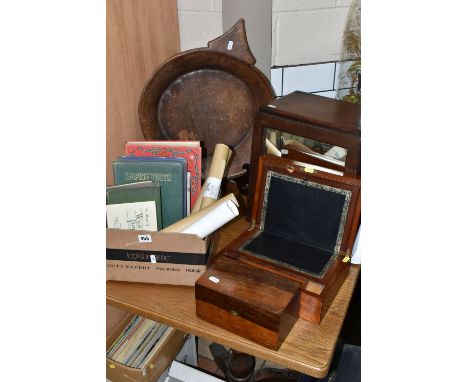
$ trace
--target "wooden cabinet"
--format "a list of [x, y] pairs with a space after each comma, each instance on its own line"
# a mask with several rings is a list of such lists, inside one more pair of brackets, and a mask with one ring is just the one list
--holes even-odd
[[[297, 138], [316, 141], [332, 146], [337, 146], [347, 151], [346, 158], [342, 171], [344, 175], [353, 176], [360, 175], [361, 117], [360, 105], [323, 97], [297, 91], [263, 106], [257, 116], [253, 132], [250, 168], [249, 188], [255, 187], [257, 174], [258, 162], [260, 156], [266, 153], [265, 142], [269, 132], [275, 132], [288, 135]], [[248, 209], [250, 214], [253, 200], [250, 192], [248, 203]], [[289, 157], [290, 159], [311, 162], [305, 159]], [[337, 171], [336, 166], [324, 165]]]

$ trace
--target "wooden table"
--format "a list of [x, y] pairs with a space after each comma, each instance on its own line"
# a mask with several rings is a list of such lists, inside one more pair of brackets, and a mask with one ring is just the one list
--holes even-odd
[[[118, 307], [163, 323], [234, 349], [253, 355], [318, 378], [326, 376], [332, 359], [335, 347], [360, 270], [360, 266], [352, 265], [348, 276], [320, 325], [307, 322], [299, 319], [278, 351], [270, 350], [241, 337], [202, 320], [196, 317], [194, 287], [188, 287], [107, 281], [107, 302]], [[249, 223], [242, 218], [237, 218], [217, 233], [216, 252], [225, 246], [248, 227]]]

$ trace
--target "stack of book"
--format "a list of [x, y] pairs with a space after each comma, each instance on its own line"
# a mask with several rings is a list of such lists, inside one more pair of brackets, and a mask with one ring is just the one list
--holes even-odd
[[132, 368], [141, 368], [145, 363], [147, 359], [151, 358], [156, 349], [159, 342], [169, 328], [170, 327], [140, 316], [135, 316], [132, 320], [117, 338], [107, 351], [107, 358], [114, 360], [114, 361]]
[[201, 149], [199, 141], [147, 141], [143, 142], [126, 142], [124, 155], [113, 162], [114, 178], [114, 186], [107, 187], [107, 228], [158, 231], [169, 226], [190, 214], [192, 208], [201, 191]]

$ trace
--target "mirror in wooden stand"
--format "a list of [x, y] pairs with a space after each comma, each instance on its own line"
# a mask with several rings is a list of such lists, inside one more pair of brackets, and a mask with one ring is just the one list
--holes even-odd
[[266, 153], [274, 156], [287, 158], [293, 160], [306, 163], [313, 165], [317, 169], [325, 169], [337, 171], [337, 175], [343, 175], [346, 161], [347, 149], [337, 146], [333, 146], [329, 144], [273, 129], [267, 128], [266, 130], [265, 145], [264, 149]]
[[266, 153], [277, 156], [285, 156], [293, 160], [328, 168], [348, 176], [360, 176], [361, 147], [361, 132], [360, 121], [361, 117], [360, 104], [355, 104], [297, 91], [262, 106], [255, 120], [250, 161], [249, 190], [247, 210], [247, 217], [251, 219], [253, 199], [256, 185], [258, 164], [260, 156]]

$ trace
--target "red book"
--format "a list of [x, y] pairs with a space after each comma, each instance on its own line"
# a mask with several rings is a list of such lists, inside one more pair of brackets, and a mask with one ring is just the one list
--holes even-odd
[[201, 190], [201, 161], [202, 157], [201, 148], [199, 142], [195, 141], [143, 141], [139, 142], [126, 142], [124, 155], [129, 156], [144, 157], [142, 156], [153, 157], [174, 157], [186, 159], [187, 165], [187, 169], [190, 173], [190, 208], [192, 209], [195, 202]]

